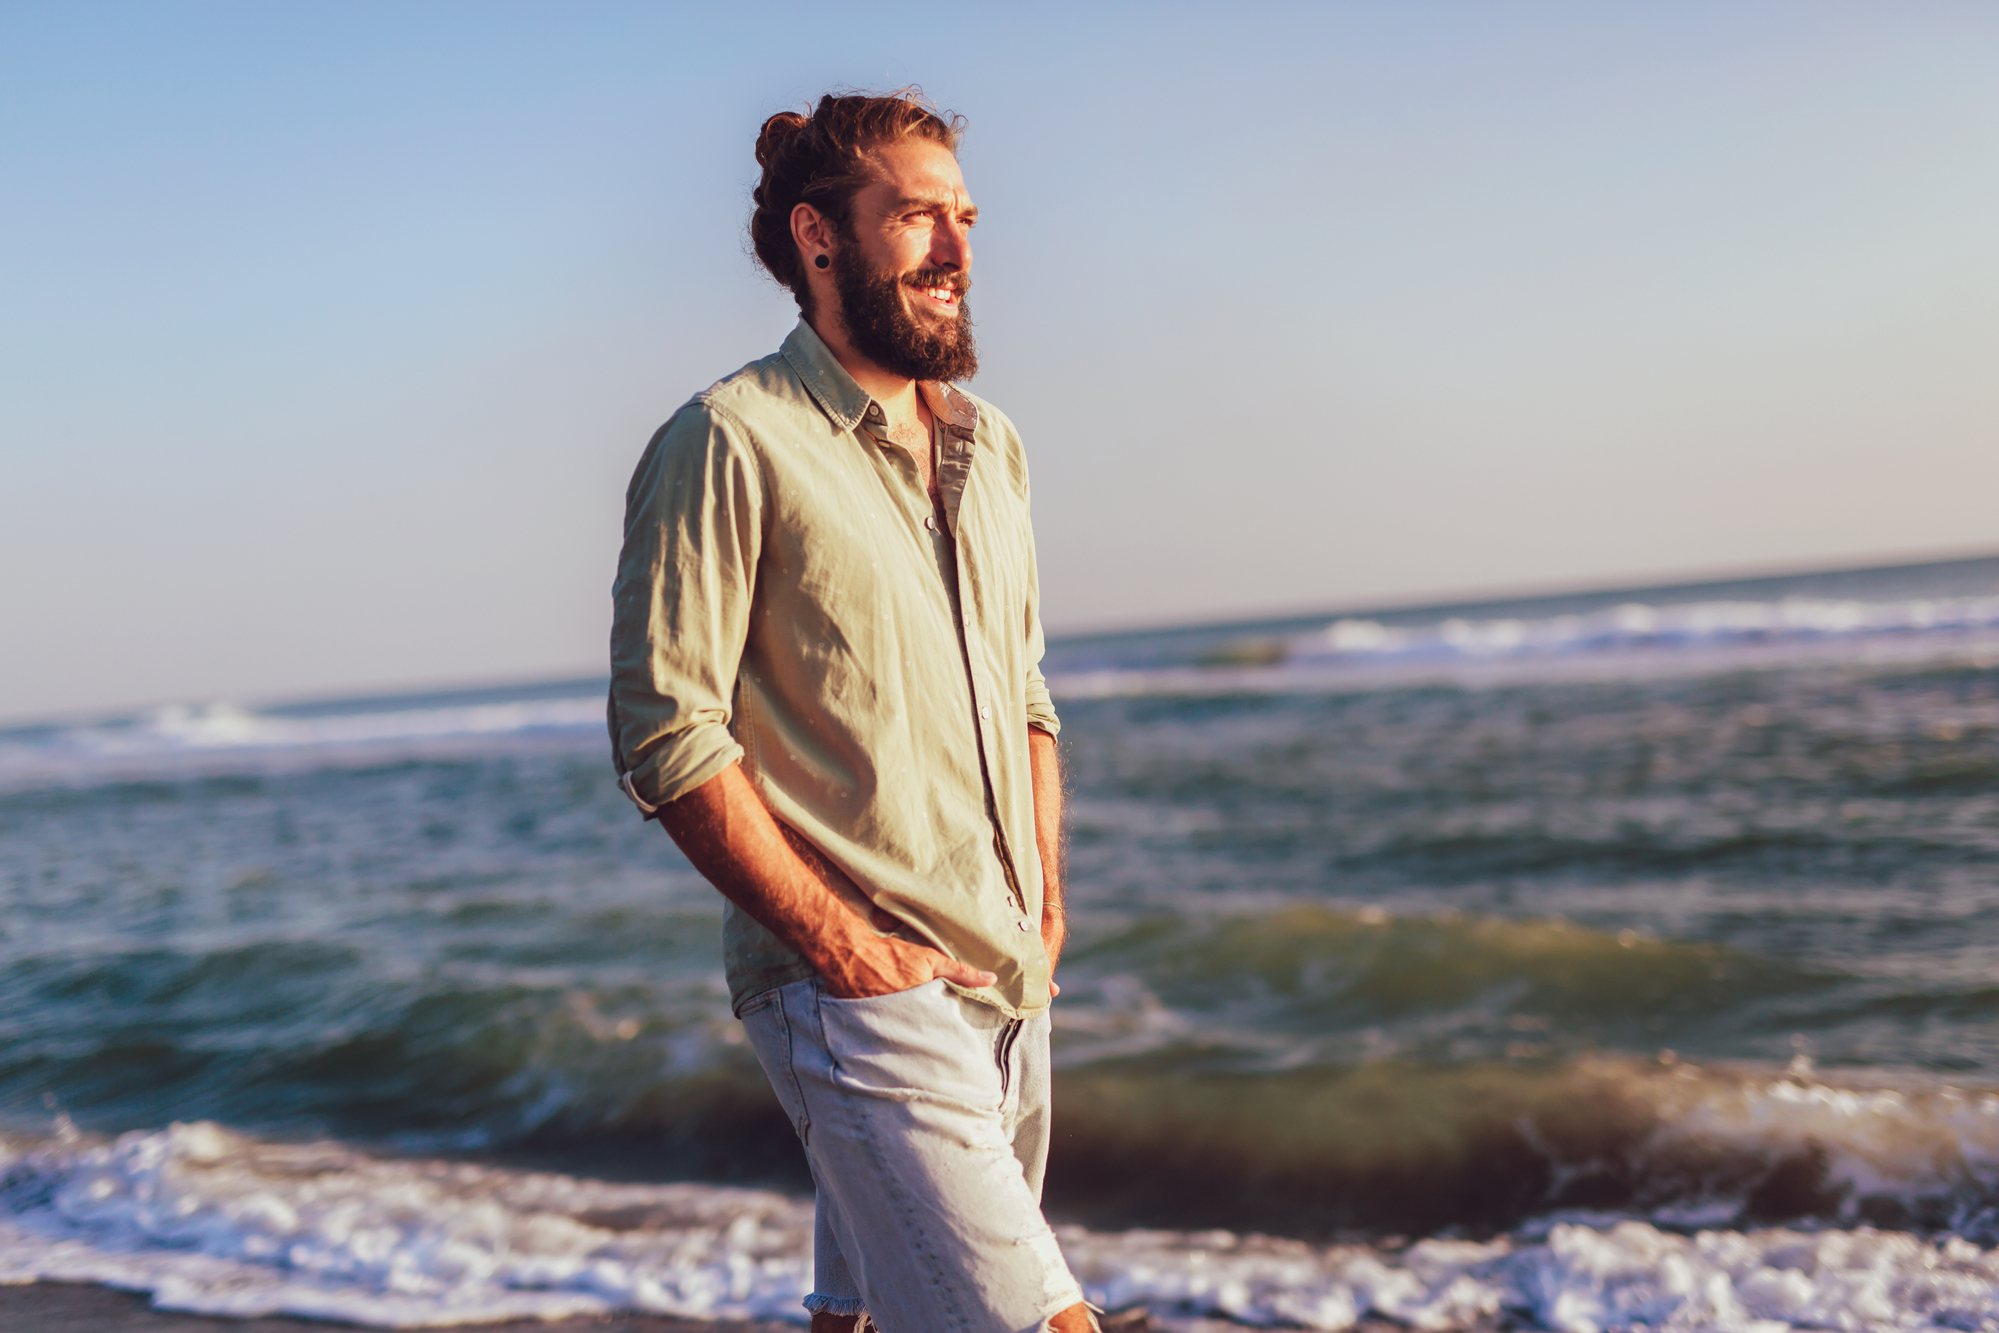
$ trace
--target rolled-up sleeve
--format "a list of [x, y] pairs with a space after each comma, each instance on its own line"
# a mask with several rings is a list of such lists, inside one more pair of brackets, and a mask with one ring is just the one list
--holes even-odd
[[1028, 725], [1054, 735], [1059, 734], [1061, 724], [1052, 702], [1052, 697], [1039, 666], [1035, 665], [1028, 669], [1026, 688], [1026, 714]]
[[678, 411], [652, 439], [628, 487], [624, 539], [614, 586], [609, 723], [613, 755], [621, 786], [648, 819], [663, 805], [701, 786], [743, 756], [729, 728], [737, 672], [744, 649], [762, 537], [762, 499], [759, 473], [736, 423], [697, 400]]
[[1045, 637], [1039, 613], [1038, 569], [1031, 528], [1026, 537], [1027, 554], [1025, 628], [1026, 640], [1023, 658], [1025, 665], [1025, 713], [1028, 725], [1054, 735], [1059, 734], [1061, 724], [1052, 702], [1052, 697], [1040, 665], [1045, 652]]

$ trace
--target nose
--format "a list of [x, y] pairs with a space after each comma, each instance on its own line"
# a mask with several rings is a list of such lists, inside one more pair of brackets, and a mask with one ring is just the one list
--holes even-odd
[[957, 218], [946, 218], [933, 232], [930, 259], [933, 267], [956, 270], [961, 273], [968, 272], [972, 262], [972, 249], [968, 227]]

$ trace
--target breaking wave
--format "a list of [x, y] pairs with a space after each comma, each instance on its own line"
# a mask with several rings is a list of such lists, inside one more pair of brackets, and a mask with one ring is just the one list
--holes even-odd
[[[1560, 1208], [1610, 1209], [1663, 1224], [1860, 1223], [1999, 1238], [1999, 1089], [1934, 1070], [1813, 1069], [1811, 1051], [1837, 1056], [1849, 1033], [1999, 1012], [1999, 995], [1976, 982], [1891, 982], [1626, 931], [1613, 935], [1565, 922], [1295, 906], [1261, 914], [1138, 918], [1121, 931], [1086, 933], [1072, 953], [1054, 1035], [1061, 1131], [1052, 1148], [1051, 1203], [1066, 1216], [1100, 1226], [1215, 1226], [1294, 1235], [1505, 1229]], [[144, 1125], [157, 1107], [275, 1134], [331, 1134], [415, 1152], [477, 1152], [596, 1170], [807, 1188], [795, 1139], [745, 1048], [709, 958], [717, 921], [691, 886], [688, 904], [621, 905], [566, 916], [545, 902], [509, 905], [475, 893], [449, 912], [450, 962], [416, 971], [396, 962], [392, 932], [376, 941], [223, 940], [212, 950], [136, 946], [21, 954], [3, 976], [18, 1018], [0, 1066], [0, 1101], [19, 1125], [50, 1086], [69, 1090], [56, 1109], [95, 1129]]]

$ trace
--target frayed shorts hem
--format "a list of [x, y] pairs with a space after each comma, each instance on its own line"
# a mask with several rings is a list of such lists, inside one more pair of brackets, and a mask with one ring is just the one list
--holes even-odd
[[1092, 1324], [1101, 1329], [1102, 1308], [1089, 1302], [1083, 1290], [1079, 1286], [1071, 1294], [1060, 1299], [1059, 1303], [1051, 1303], [1042, 1316], [1037, 1328], [1038, 1333], [1052, 1333], [1052, 1320], [1054, 1316], [1067, 1310], [1078, 1304], [1084, 1305], [1092, 1314]]
[[807, 1311], [814, 1314], [825, 1313], [841, 1316], [858, 1316], [865, 1312], [865, 1303], [862, 1298], [833, 1296], [814, 1293], [804, 1298], [802, 1304]]

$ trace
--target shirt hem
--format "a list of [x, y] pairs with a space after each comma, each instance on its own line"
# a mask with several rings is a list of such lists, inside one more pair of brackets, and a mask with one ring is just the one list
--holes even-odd
[[963, 998], [986, 1005], [997, 1010], [1010, 1020], [1022, 1021], [1038, 1017], [1050, 1009], [1053, 999], [1038, 1006], [1017, 1006], [992, 993], [990, 988], [975, 989], [964, 987], [945, 978], [946, 987]]

